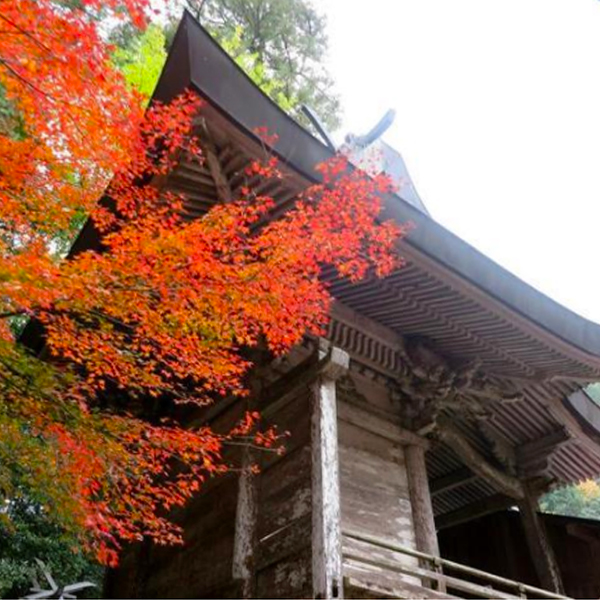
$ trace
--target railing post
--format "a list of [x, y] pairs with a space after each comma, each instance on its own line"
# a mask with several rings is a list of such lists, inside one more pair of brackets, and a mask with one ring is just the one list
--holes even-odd
[[433, 564], [433, 571], [438, 574], [438, 578], [436, 579], [437, 585], [436, 589], [442, 592], [446, 592], [446, 583], [444, 579], [443, 567], [441, 562], [439, 558], [434, 558], [432, 562]]
[[349, 364], [348, 354], [335, 347], [325, 347], [322, 354], [327, 362], [312, 386], [311, 445], [312, 449], [312, 568], [313, 598], [328, 600], [343, 598], [343, 587], [340, 500], [336, 392], [336, 380], [347, 371]]

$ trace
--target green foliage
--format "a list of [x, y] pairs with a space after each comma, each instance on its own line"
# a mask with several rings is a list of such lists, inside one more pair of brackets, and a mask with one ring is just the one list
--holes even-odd
[[229, 37], [220, 39], [221, 46], [236, 62], [252, 80], [257, 86], [277, 103], [281, 108], [287, 112], [294, 112], [299, 103], [298, 99], [287, 95], [285, 83], [269, 73], [267, 67], [260, 61], [260, 55], [256, 52], [249, 52], [245, 50], [242, 33], [242, 28], [238, 27]]
[[130, 29], [120, 29], [113, 33], [113, 41], [117, 46], [113, 56], [114, 64], [124, 75], [130, 86], [140, 92], [147, 98], [151, 97], [167, 57], [165, 33], [161, 27], [156, 24], [151, 24], [142, 32], [134, 32]]
[[600, 520], [600, 487], [597, 482], [590, 480], [580, 484], [562, 487], [543, 496], [540, 502], [540, 509], [545, 512], [562, 515]]
[[11, 102], [6, 97], [4, 88], [0, 84], [0, 133], [17, 139], [22, 139], [25, 135], [22, 119]]
[[588, 385], [584, 390], [587, 394], [595, 403], [600, 405], [600, 383], [594, 383]]
[[[333, 81], [323, 64], [323, 59], [327, 52], [328, 42], [325, 17], [319, 13], [308, 0], [183, 0], [185, 4], [201, 21], [236, 60], [243, 55], [251, 57], [252, 65], [261, 65], [261, 88], [285, 109], [292, 109], [292, 114], [301, 119], [298, 109], [302, 103], [312, 107], [332, 131], [340, 126], [340, 101], [333, 91]], [[232, 41], [238, 39], [235, 48], [227, 47]], [[272, 85], [264, 85], [267, 80]]]
[[73, 583], [77, 581], [90, 581], [98, 586], [80, 594], [79, 597], [97, 598], [101, 592], [102, 568], [91, 561], [78, 550], [76, 541], [68, 537], [50, 520], [41, 507], [26, 500], [20, 499], [7, 503], [0, 513], [0, 597], [7, 598], [22, 597], [31, 586], [31, 578], [34, 573], [41, 582], [41, 575], [36, 569], [34, 559], [38, 558], [44, 562], [59, 585]]
[[[600, 520], [600, 486], [598, 481], [589, 480], [576, 485], [566, 486], [549, 493], [544, 496], [540, 502], [540, 507], [542, 511], [555, 514]], [[587, 386], [584, 390], [593, 401], [600, 405], [600, 383], [594, 383]]]

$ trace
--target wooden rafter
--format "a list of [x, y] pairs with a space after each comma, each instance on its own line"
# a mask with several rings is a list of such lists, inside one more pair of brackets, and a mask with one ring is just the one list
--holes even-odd
[[452, 490], [466, 485], [477, 479], [477, 475], [472, 472], [469, 468], [465, 467], [452, 472], [447, 475], [439, 477], [433, 480], [430, 485], [431, 495], [434, 497], [444, 492]]

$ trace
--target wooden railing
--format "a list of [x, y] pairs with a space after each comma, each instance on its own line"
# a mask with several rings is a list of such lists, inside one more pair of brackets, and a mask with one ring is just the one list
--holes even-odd
[[360, 533], [344, 530], [343, 537], [378, 548], [418, 559], [419, 565], [404, 564], [398, 560], [368, 557], [368, 546], [361, 547], [361, 552], [349, 549], [343, 552], [344, 561], [347, 560], [400, 574], [418, 578], [422, 581], [424, 586], [450, 597], [460, 597], [460, 593], [470, 597], [492, 599], [537, 598], [563, 599], [567, 597], [536, 587], [502, 577], [442, 558], [427, 554]]

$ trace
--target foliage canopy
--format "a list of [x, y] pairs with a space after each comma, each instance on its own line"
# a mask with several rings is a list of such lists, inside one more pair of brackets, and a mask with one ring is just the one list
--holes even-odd
[[323, 63], [328, 47], [328, 39], [326, 31], [326, 19], [309, 0], [184, 0], [184, 5], [225, 45], [236, 39], [235, 46], [228, 49], [234, 58], [244, 55], [264, 71], [260, 78], [271, 83], [265, 91], [276, 101], [292, 111], [300, 119], [299, 107], [303, 104], [309, 105], [332, 131], [340, 126], [340, 101], [333, 89], [333, 81]]
[[[145, 112], [145, 99], [114, 66], [121, 59], [104, 39], [98, 15], [144, 29], [150, 0], [79, 0], [67, 3], [50, 0], [0, 0], [0, 86], [5, 92], [0, 133], [0, 496], [15, 503], [25, 494], [104, 564], [115, 564], [122, 542], [149, 538], [161, 544], [181, 542], [181, 532], [168, 516], [171, 508], [185, 503], [208, 478], [227, 471], [222, 448], [240, 437], [263, 447], [278, 443], [275, 431], [259, 431], [257, 413], [249, 413], [228, 432], [218, 433], [207, 427], [182, 428], [173, 415], [178, 405], [205, 406], [227, 396], [247, 396], [248, 348], [263, 347], [273, 354], [284, 353], [308, 332], [320, 333], [332, 299], [319, 276], [324, 265], [353, 280], [388, 273], [399, 264], [394, 243], [403, 230], [391, 222], [379, 222], [382, 192], [389, 191], [389, 180], [352, 171], [341, 156], [320, 168], [322, 183], [310, 187], [282, 217], [273, 220], [274, 201], [245, 186], [239, 196], [194, 221], [185, 220], [182, 198], [161, 186], [179, 159], [203, 162], [202, 140], [193, 126], [202, 104], [192, 93], [184, 93], [169, 105], [154, 104]], [[85, 214], [101, 236], [101, 245], [62, 259], [64, 243]], [[44, 351], [37, 355], [16, 342], [11, 325], [14, 319], [31, 319], [44, 328]], [[247, 179], [281, 178], [275, 158], [267, 154], [244, 168]]]

